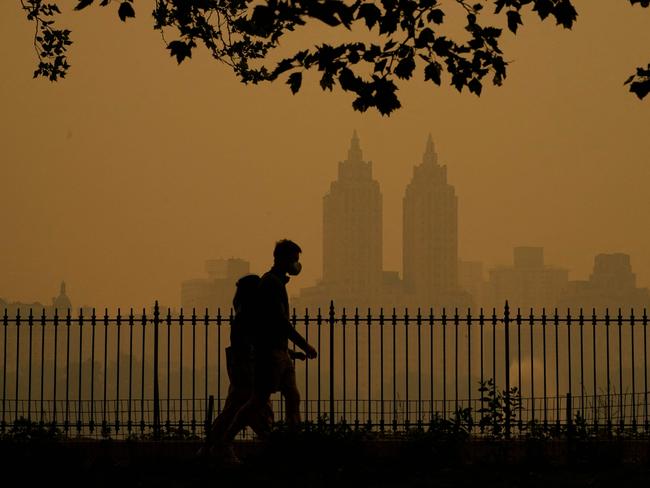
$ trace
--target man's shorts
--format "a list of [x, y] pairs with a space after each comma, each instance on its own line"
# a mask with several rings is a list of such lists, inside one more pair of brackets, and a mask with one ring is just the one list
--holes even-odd
[[256, 391], [263, 393], [285, 392], [296, 388], [296, 383], [295, 370], [293, 362], [289, 356], [288, 351], [278, 349], [269, 351], [259, 352], [255, 354], [255, 361], [254, 382]]
[[251, 389], [253, 385], [253, 356], [251, 348], [239, 348], [227, 347], [225, 351], [226, 353], [226, 364], [228, 376], [232, 387], [240, 389]]

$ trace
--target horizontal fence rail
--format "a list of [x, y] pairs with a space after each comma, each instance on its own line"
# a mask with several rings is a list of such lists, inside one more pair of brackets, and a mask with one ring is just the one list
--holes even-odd
[[[296, 375], [301, 394], [302, 418], [309, 425], [342, 425], [391, 433], [461, 421], [471, 433], [510, 436], [577, 425], [607, 432], [649, 432], [647, 312], [583, 313], [511, 310], [507, 303], [502, 311], [427, 311], [337, 310], [332, 302], [328, 310], [314, 314], [293, 312], [291, 319], [298, 331], [320, 352], [316, 360], [296, 362]], [[70, 310], [50, 316], [31, 310], [2, 315], [1, 341], [2, 388], [0, 429], [3, 434], [24, 425], [50, 426], [69, 436], [110, 437], [144, 436], [185, 438], [204, 435], [214, 415], [221, 411], [228, 387], [224, 348], [228, 345], [232, 312], [208, 314], [160, 311], [157, 301], [152, 311], [95, 315], [72, 315]], [[272, 398], [277, 420], [282, 418], [284, 405], [278, 394]]]

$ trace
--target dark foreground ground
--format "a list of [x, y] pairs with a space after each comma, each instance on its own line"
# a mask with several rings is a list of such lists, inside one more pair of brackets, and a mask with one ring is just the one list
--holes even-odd
[[245, 463], [239, 467], [224, 467], [197, 458], [193, 455], [199, 444], [192, 442], [167, 441], [163, 443], [115, 441], [0, 442], [0, 463], [7, 486], [161, 487], [240, 487], [244, 486], [321, 487], [496, 487], [650, 487], [650, 441], [534, 442], [485, 442], [377, 441], [351, 442], [339, 440], [311, 441], [284, 439], [270, 444], [241, 443], [236, 447]]

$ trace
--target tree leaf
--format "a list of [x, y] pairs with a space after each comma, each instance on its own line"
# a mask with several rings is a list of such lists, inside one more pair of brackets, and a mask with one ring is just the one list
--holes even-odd
[[176, 57], [179, 65], [186, 57], [191, 58], [191, 48], [188, 44], [180, 40], [176, 40], [169, 43], [167, 47], [170, 51], [170, 55]]
[[507, 17], [508, 27], [512, 32], [516, 34], [519, 25], [522, 25], [521, 17], [518, 11], [514, 10], [510, 10], [506, 13]]
[[444, 20], [444, 12], [440, 9], [435, 9], [428, 13], [427, 18], [429, 22], [432, 22], [436, 24], [442, 24]]
[[89, 6], [94, 3], [94, 0], [79, 0], [77, 6], [76, 4], [75, 8], [73, 9], [78, 11], [83, 9]]
[[442, 68], [439, 63], [434, 61], [425, 66], [424, 72], [425, 74], [425, 81], [432, 80], [436, 85], [440, 86], [441, 82], [441, 74]]
[[415, 62], [412, 53], [399, 61], [394, 71], [397, 77], [403, 79], [410, 79], [415, 68]]
[[302, 73], [300, 72], [293, 72], [288, 78], [287, 83], [290, 87], [292, 94], [296, 94], [300, 89], [302, 81]]
[[124, 23], [128, 17], [133, 18], [135, 18], [135, 12], [131, 3], [125, 1], [120, 4], [118, 11], [118, 14], [120, 18]]
[[357, 16], [357, 19], [362, 18], [364, 19], [368, 29], [372, 29], [373, 26], [378, 22], [381, 17], [381, 12], [379, 8], [375, 5], [371, 3], [363, 3], [359, 8]]

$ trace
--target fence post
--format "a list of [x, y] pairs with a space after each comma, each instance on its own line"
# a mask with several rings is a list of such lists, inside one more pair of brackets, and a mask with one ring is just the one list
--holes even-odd
[[505, 403], [506, 407], [505, 412], [505, 435], [508, 440], [510, 438], [511, 420], [510, 384], [510, 364], [509, 324], [510, 320], [509, 313], [509, 305], [506, 299], [504, 310], [505, 343]]
[[570, 392], [566, 394], [566, 407], [567, 429], [567, 434], [568, 438], [572, 438], [573, 430], [572, 407], [572, 396]]
[[154, 307], [154, 353], [153, 376], [154, 383], [153, 388], [154, 403], [153, 410], [153, 421], [154, 437], [157, 441], [160, 436], [160, 416], [159, 393], [158, 362], [159, 322], [160, 324], [159, 315], [159, 305], [156, 299]]
[[330, 303], [329, 318], [329, 352], [330, 356], [329, 360], [330, 364], [329, 392], [330, 412], [330, 428], [333, 430], [335, 422], [334, 417], [335, 413], [334, 396], [334, 380], [335, 376], [334, 371], [334, 324], [335, 320], [334, 311], [334, 303], [332, 299]]
[[206, 413], [205, 426], [205, 437], [206, 441], [211, 441], [211, 426], [213, 421], [214, 403], [214, 396], [209, 394], [208, 404], [208, 408]]

